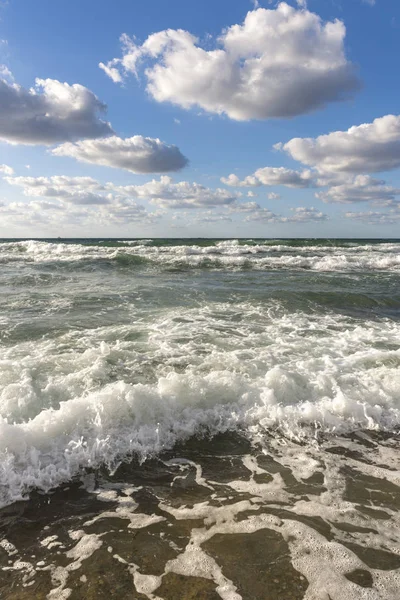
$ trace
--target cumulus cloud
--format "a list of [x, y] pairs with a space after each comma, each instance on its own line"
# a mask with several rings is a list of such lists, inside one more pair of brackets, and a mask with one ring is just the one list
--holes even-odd
[[14, 81], [14, 77], [12, 73], [9, 68], [5, 65], [4, 64], [0, 64], [0, 78], [6, 80], [10, 81], [8, 82], [12, 82]]
[[370, 202], [383, 205], [393, 201], [397, 195], [400, 195], [400, 190], [387, 185], [383, 180], [378, 180], [366, 175], [359, 175], [353, 180], [340, 185], [335, 185], [331, 187], [326, 191], [316, 193], [316, 197], [327, 203], [341, 203], [343, 204], [361, 202]]
[[117, 199], [110, 205], [103, 208], [102, 216], [102, 220], [105, 225], [109, 222], [121, 225], [132, 222], [147, 223], [151, 223], [156, 221], [160, 218], [158, 214], [149, 212], [140, 204], [124, 199]]
[[101, 119], [99, 115], [105, 112], [106, 106], [87, 88], [78, 84], [71, 85], [50, 79], [36, 79], [35, 87], [28, 90], [6, 78], [3, 70], [3, 77], [0, 81], [0, 139], [11, 144], [37, 144], [50, 145], [62, 142], [86, 138], [95, 138], [109, 135], [113, 133], [110, 123]]
[[159, 215], [155, 212], [149, 212], [142, 206], [132, 201], [116, 199], [112, 203], [94, 206], [55, 202], [51, 202], [44, 200], [37, 200], [30, 202], [16, 202], [0, 205], [0, 217], [3, 223], [8, 223], [13, 226], [26, 227], [31, 231], [33, 227], [39, 227], [43, 229], [47, 229], [52, 233], [62, 227], [70, 226], [86, 228], [100, 225], [106, 227], [113, 225], [121, 226], [131, 223], [136, 223], [146, 225], [158, 221]]
[[298, 171], [281, 167], [265, 167], [257, 170], [254, 174], [247, 176], [244, 180], [240, 180], [238, 176], [234, 174], [230, 174], [227, 178], [222, 177], [221, 182], [228, 186], [237, 187], [257, 187], [262, 185], [269, 186], [281, 185], [293, 188], [306, 188], [315, 186], [314, 174], [309, 170]]
[[281, 195], [277, 193], [273, 192], [269, 193], [268, 196], [267, 196], [269, 200], [277, 200], [281, 199]]
[[244, 220], [247, 222], [255, 222], [270, 223], [274, 223], [281, 222], [282, 217], [279, 215], [277, 215], [269, 209], [260, 207], [259, 210], [253, 211], [249, 211], [249, 213]]
[[0, 217], [3, 221], [32, 228], [35, 224], [41, 227], [59, 228], [65, 225], [83, 226], [87, 227], [98, 225], [107, 226], [111, 224], [122, 225], [133, 222], [148, 224], [155, 222], [159, 219], [158, 211], [149, 211], [134, 199], [126, 195], [115, 193], [116, 187], [111, 182], [104, 185], [89, 177], [69, 177], [65, 176], [43, 177], [7, 177], [3, 178], [10, 184], [22, 188], [23, 194], [34, 199], [28, 202], [11, 202], [3, 204], [0, 208]]
[[[195, 182], [182, 181], [174, 183], [170, 177], [164, 175], [158, 180], [153, 180], [141, 185], [118, 185], [110, 182], [101, 183], [90, 177], [73, 177], [63, 176], [41, 177], [5, 176], [4, 178], [9, 184], [20, 188], [24, 195], [32, 199], [29, 203], [10, 203], [4, 206], [0, 212], [0, 216], [10, 215], [15, 220], [19, 212], [21, 219], [32, 218], [34, 223], [40, 210], [46, 214], [47, 221], [64, 219], [68, 223], [82, 224], [88, 222], [107, 224], [107, 218], [109, 223], [120, 224], [137, 221], [153, 222], [171, 211], [184, 216], [186, 222], [190, 222], [190, 215], [195, 215], [195, 219], [210, 223], [225, 221], [229, 222], [233, 215], [242, 216], [245, 221], [254, 221], [284, 223], [323, 221], [327, 216], [312, 207], [308, 208], [302, 207], [290, 209], [292, 213], [288, 216], [278, 215], [254, 201], [241, 202], [241, 194], [219, 188], [212, 189]], [[143, 206], [142, 201], [158, 206], [158, 211], [149, 211]]]
[[158, 180], [153, 180], [141, 185], [133, 185], [121, 186], [110, 183], [102, 184], [89, 177], [78, 177], [55, 176], [51, 177], [4, 177], [9, 184], [22, 188], [24, 195], [31, 197], [52, 198], [64, 202], [79, 204], [109, 204], [117, 199], [122, 202], [134, 199], [147, 200], [160, 207], [180, 209], [193, 208], [222, 207], [228, 206], [237, 201], [239, 195], [220, 188], [214, 189], [208, 188], [195, 182], [191, 183], [183, 181], [174, 184], [170, 177], [164, 175]]
[[240, 178], [235, 174], [231, 174], [227, 177], [221, 177], [220, 181], [224, 184], [228, 186], [235, 187], [257, 187], [261, 185], [261, 182], [254, 176], [247, 176], [244, 180], [240, 180]]
[[0, 173], [4, 173], [4, 174], [9, 176], [14, 174], [14, 172], [13, 168], [5, 164], [0, 164]]
[[246, 217], [245, 221], [253, 221], [271, 223], [295, 223], [318, 222], [326, 221], [330, 217], [313, 207], [303, 207], [289, 208], [293, 215], [287, 216], [278, 215], [267, 208], [261, 208], [259, 207], [253, 211]]
[[314, 138], [294, 138], [285, 144], [277, 144], [274, 148], [283, 150], [294, 159], [317, 170], [321, 173], [347, 173], [356, 174], [371, 173], [392, 170], [400, 167], [400, 115], [388, 115], [376, 119], [371, 123], [354, 126], [346, 131], [337, 131]]
[[207, 214], [203, 216], [202, 216], [198, 219], [197, 220], [198, 223], [208, 223], [212, 224], [214, 223], [229, 222], [227, 223], [232, 222], [232, 220], [229, 216], [225, 215], [219, 215]]
[[314, 207], [298, 207], [289, 209], [293, 212], [293, 216], [289, 218], [289, 221], [294, 222], [315, 222], [324, 221], [328, 220], [328, 216], [320, 211]]
[[20, 176], [16, 177], [4, 177], [9, 184], [25, 188], [23, 192], [27, 195], [41, 196], [46, 195], [55, 195], [52, 193], [61, 193], [65, 191], [76, 190], [104, 190], [105, 186], [94, 179], [90, 177], [72, 177], [60, 175], [61, 176], [43, 177]]
[[254, 202], [241, 202], [243, 203], [236, 202], [232, 204], [229, 208], [229, 212], [232, 213], [251, 213], [256, 212], [260, 210], [262, 210], [260, 205], [256, 202], [252, 201]]
[[208, 188], [200, 184], [183, 181], [174, 184], [169, 176], [163, 176], [158, 180], [153, 180], [142, 185], [120, 186], [117, 189], [119, 193], [131, 195], [133, 197], [144, 198], [149, 199], [152, 203], [164, 208], [197, 208], [226, 206], [231, 204], [237, 200], [238, 194], [232, 193], [220, 188], [214, 189]]
[[188, 160], [175, 145], [168, 145], [160, 140], [137, 135], [130, 138], [123, 139], [116, 136], [93, 140], [84, 140], [73, 143], [68, 142], [52, 150], [53, 155], [74, 158], [78, 161], [127, 170], [134, 173], [161, 173], [180, 170], [188, 164]]
[[389, 225], [398, 224], [400, 221], [400, 212], [396, 210], [392, 210], [388, 212], [371, 211], [363, 212], [346, 212], [345, 217], [353, 220], [372, 225]]
[[77, 177], [55, 176], [50, 178], [44, 177], [4, 177], [9, 184], [23, 188], [24, 195], [31, 197], [50, 198], [79, 205], [110, 204], [110, 197], [97, 193], [107, 189], [90, 177]]
[[324, 107], [327, 103], [347, 99], [360, 86], [351, 63], [347, 61], [344, 48], [345, 26], [341, 21], [323, 22], [319, 16], [301, 7], [295, 8], [282, 1], [275, 9], [256, 8], [248, 13], [243, 23], [230, 26], [218, 37], [214, 49], [208, 50], [202, 47], [196, 37], [187, 31], [169, 29], [150, 35], [141, 46], [125, 34], [121, 37], [123, 53], [121, 57], [99, 65], [114, 82], [122, 82], [128, 73], [138, 76], [140, 65], [145, 64], [144, 74], [147, 80], [147, 91], [157, 102], [170, 102], [187, 109], [197, 106], [210, 113], [225, 114], [235, 120], [286, 118], [306, 113]]

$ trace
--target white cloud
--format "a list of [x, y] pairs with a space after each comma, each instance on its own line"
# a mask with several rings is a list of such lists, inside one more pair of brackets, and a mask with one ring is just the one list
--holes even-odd
[[302, 207], [290, 208], [292, 215], [288, 216], [277, 215], [267, 208], [259, 208], [249, 212], [251, 213], [246, 217], [245, 221], [254, 221], [272, 223], [294, 223], [317, 222], [325, 221], [329, 219], [327, 215], [319, 211], [313, 207]]
[[26, 195], [35, 196], [59, 196], [64, 193], [69, 193], [72, 191], [104, 191], [107, 187], [90, 177], [72, 177], [60, 175], [49, 177], [33, 177], [29, 176], [7, 177], [3, 178], [11, 185], [18, 186], [23, 188]]
[[0, 82], [0, 139], [11, 144], [39, 144], [50, 145], [61, 142], [84, 138], [93, 138], [110, 135], [113, 131], [109, 123], [100, 119], [98, 115], [105, 111], [106, 107], [91, 91], [82, 85], [76, 84], [71, 85], [50, 79], [36, 79], [35, 87], [28, 90], [17, 84], [2, 78]]
[[159, 211], [149, 211], [133, 198], [115, 193], [117, 187], [112, 184], [102, 184], [89, 177], [77, 177], [55, 176], [53, 177], [7, 177], [3, 178], [10, 184], [22, 188], [24, 195], [34, 199], [29, 202], [11, 202], [0, 206], [0, 218], [4, 221], [21, 226], [47, 226], [53, 229], [73, 224], [77, 226], [94, 226], [98, 225], [107, 226], [111, 224], [122, 225], [134, 222], [146, 224], [153, 223], [159, 219]]
[[257, 187], [261, 185], [261, 182], [257, 178], [253, 176], [249, 176], [242, 180], [235, 174], [231, 174], [227, 177], [221, 177], [220, 181], [224, 184], [231, 187]]
[[153, 180], [141, 185], [133, 185], [121, 186], [110, 183], [102, 184], [89, 177], [78, 177], [55, 176], [51, 177], [4, 177], [8, 183], [22, 188], [24, 195], [31, 197], [52, 198], [64, 202], [76, 204], [110, 204], [117, 200], [124, 203], [128, 200], [136, 199], [147, 200], [160, 207], [175, 209], [218, 207], [229, 206], [237, 200], [239, 195], [220, 188], [211, 189], [197, 183], [191, 183], [183, 181], [174, 184], [170, 177], [164, 175], [158, 180]]
[[347, 99], [359, 86], [353, 67], [346, 59], [344, 48], [345, 28], [340, 20], [324, 23], [319, 16], [303, 8], [296, 9], [281, 1], [275, 9], [258, 8], [248, 13], [243, 23], [234, 25], [224, 30], [217, 41], [215, 49], [207, 50], [201, 47], [196, 37], [184, 30], [166, 30], [150, 35], [141, 46], [126, 35], [122, 35], [123, 57], [99, 65], [113, 81], [120, 82], [129, 72], [137, 76], [142, 62], [146, 67], [147, 91], [156, 101], [174, 103], [186, 109], [197, 106], [210, 113], [225, 114], [235, 120], [264, 119], [279, 117], [292, 117], [324, 107], [327, 103]]
[[200, 184], [183, 181], [174, 184], [169, 176], [163, 176], [158, 180], [153, 180], [142, 185], [120, 186], [116, 188], [119, 193], [130, 195], [134, 197], [149, 199], [153, 203], [164, 208], [198, 208], [224, 206], [228, 206], [237, 200], [238, 194], [232, 193], [220, 188], [214, 189], [208, 188]]
[[[240, 202], [241, 194], [218, 188], [213, 190], [195, 182], [191, 183], [184, 181], [174, 183], [170, 177], [164, 175], [158, 180], [153, 180], [141, 185], [119, 185], [109, 182], [103, 184], [90, 177], [73, 177], [63, 176], [41, 177], [19, 177], [5, 176], [4, 179], [11, 185], [21, 188], [24, 195], [34, 200], [27, 202], [9, 203], [0, 208], [0, 217], [8, 218], [21, 223], [31, 219], [31, 224], [41, 220], [37, 217], [41, 212], [44, 216], [44, 223], [73, 223], [78, 226], [87, 223], [107, 225], [107, 223], [122, 224], [132, 222], [152, 223], [175, 210], [175, 217], [183, 216], [186, 224], [192, 222], [215, 223], [225, 221], [229, 222], [233, 215], [243, 215], [245, 221], [253, 221], [281, 223], [313, 222], [326, 220], [327, 216], [312, 207], [308, 208], [302, 207], [290, 209], [292, 213], [288, 216], [276, 214], [254, 201]], [[149, 211], [140, 202], [145, 201], [158, 207], [157, 211]]]
[[360, 174], [392, 170], [400, 167], [400, 116], [386, 115], [369, 123], [352, 127], [346, 131], [337, 131], [314, 138], [295, 138], [284, 144], [277, 144], [275, 148], [283, 150], [294, 159], [317, 170], [321, 173], [347, 173]]
[[108, 197], [99, 193], [106, 191], [106, 188], [90, 177], [77, 177], [55, 176], [50, 178], [44, 177], [5, 177], [5, 179], [10, 185], [22, 187], [24, 195], [31, 197], [50, 198], [69, 203], [78, 205], [109, 204], [111, 199]]
[[131, 201], [118, 199], [109, 204], [90, 206], [53, 202], [36, 200], [31, 202], [16, 202], [0, 205], [0, 217], [3, 223], [9, 223], [10, 225], [29, 228], [36, 227], [47, 229], [52, 232], [58, 231], [63, 227], [71, 225], [84, 228], [99, 226], [108, 227], [112, 225], [122, 226], [131, 223], [137, 223], [145, 225], [158, 221], [159, 215], [155, 212], [147, 212], [143, 206]]
[[273, 192], [269, 193], [268, 196], [267, 196], [269, 200], [277, 200], [281, 199], [281, 195], [277, 193]]
[[245, 222], [253, 222], [272, 223], [276, 223], [281, 221], [282, 217], [274, 213], [270, 210], [266, 208], [259, 208], [259, 210], [253, 211], [249, 211], [249, 215], [245, 218]]
[[400, 222], [400, 212], [394, 210], [385, 213], [376, 211], [358, 212], [346, 212], [345, 217], [353, 220], [368, 224], [375, 225], [391, 225], [396, 224]]
[[238, 203], [240, 202], [234, 202], [229, 208], [229, 213], [251, 213], [256, 212], [260, 210], [262, 210], [259, 204], [255, 202], [249, 202], [251, 201], [247, 202]]
[[14, 77], [12, 73], [9, 68], [5, 65], [4, 64], [0, 64], [0, 79], [9, 80], [7, 81], [11, 83], [14, 82]]
[[0, 167], [0, 173], [4, 173], [4, 174], [9, 176], [14, 174], [14, 172], [13, 168], [5, 164], [1, 164]]
[[138, 135], [125, 139], [115, 136], [94, 140], [85, 140], [74, 143], [65, 143], [52, 150], [53, 155], [74, 158], [78, 161], [127, 170], [134, 173], [160, 173], [180, 170], [188, 164], [188, 160], [180, 151], [178, 147], [172, 145], [168, 145], [160, 140]]
[[269, 186], [281, 185], [293, 188], [306, 188], [316, 186], [313, 173], [309, 170], [298, 171], [281, 167], [266, 167], [257, 170], [254, 174], [247, 176], [244, 180], [240, 180], [238, 176], [234, 174], [230, 174], [227, 178], [222, 177], [221, 182], [228, 186], [237, 187], [257, 187], [262, 185]]
[[257, 170], [254, 174], [254, 177], [262, 184], [268, 186], [277, 185], [281, 185], [292, 188], [304, 188], [313, 187], [315, 183], [312, 172], [309, 170], [297, 171], [280, 167], [278, 168], [266, 167]]
[[200, 216], [200, 218], [196, 220], [196, 222], [201, 223], [211, 223], [209, 224], [224, 222], [232, 222], [232, 220], [229, 216], [225, 215], [218, 215], [206, 214], [208, 215]]
[[315, 222], [324, 221], [328, 220], [328, 216], [317, 209], [313, 207], [298, 207], [289, 209], [293, 212], [293, 216], [289, 218], [289, 221], [294, 222]]
[[99, 66], [114, 83], [120, 83], [124, 80], [123, 79], [118, 69], [111, 66], [108, 66], [101, 62], [100, 61]]
[[146, 211], [144, 207], [130, 200], [118, 199], [109, 206], [103, 207], [103, 212], [101, 213], [103, 217], [103, 222], [106, 226], [109, 219], [112, 223], [123, 225], [130, 222], [149, 223], [156, 222], [159, 218], [158, 214]]
[[352, 180], [340, 185], [335, 185], [331, 187], [327, 191], [316, 193], [316, 197], [326, 203], [341, 203], [343, 204], [361, 202], [370, 202], [377, 204], [384, 205], [394, 200], [395, 196], [400, 195], [400, 190], [387, 185], [384, 181], [375, 179], [367, 175], [359, 175]]

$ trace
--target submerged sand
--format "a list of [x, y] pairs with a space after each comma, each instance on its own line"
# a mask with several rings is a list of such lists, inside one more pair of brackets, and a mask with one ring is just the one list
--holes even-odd
[[112, 475], [98, 470], [48, 494], [32, 493], [29, 501], [16, 503], [0, 511], [0, 597], [9, 600], [129, 598], [159, 600], [295, 600], [398, 599], [400, 586], [400, 481], [399, 468], [400, 446], [396, 437], [360, 432], [349, 438], [334, 438], [306, 446], [273, 437], [261, 447], [237, 435], [225, 434], [212, 439], [193, 439], [156, 459], [140, 465], [136, 462], [122, 463]]

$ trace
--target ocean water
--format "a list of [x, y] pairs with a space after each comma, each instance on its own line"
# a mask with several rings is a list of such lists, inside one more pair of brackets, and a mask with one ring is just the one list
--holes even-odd
[[398, 599], [400, 586], [400, 450], [400, 240], [211, 240], [207, 239], [83, 240], [0, 240], [0, 507], [0, 598], [221, 598], [225, 600], [304, 598], [308, 600]]

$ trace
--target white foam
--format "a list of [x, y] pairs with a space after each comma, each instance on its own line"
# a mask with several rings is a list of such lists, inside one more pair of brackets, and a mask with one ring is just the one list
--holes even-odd
[[16, 554], [18, 554], [18, 551], [14, 545], [5, 538], [4, 538], [0, 540], [0, 548], [2, 548], [8, 555], [10, 557]]
[[306, 269], [331, 272], [336, 271], [400, 271], [400, 243], [384, 243], [336, 246], [332, 245], [320, 246], [307, 245], [294, 247], [277, 241], [266, 243], [241, 243], [237, 240], [226, 240], [209, 246], [189, 245], [179, 245], [152, 246], [150, 240], [138, 240], [121, 242], [127, 245], [124, 248], [70, 243], [53, 243], [29, 240], [1, 244], [1, 262], [18, 261], [22, 263], [30, 262], [47, 264], [55, 261], [60, 263], [88, 261], [113, 260], [121, 256], [136, 256], [150, 259], [157, 264], [178, 265], [186, 264], [190, 267], [199, 267], [214, 260], [216, 268], [220, 267], [236, 269], [244, 266], [256, 269]]
[[[326, 314], [285, 313], [278, 303], [268, 305], [216, 303], [186, 310], [184, 320], [177, 309], [164, 309], [139, 327], [147, 330], [147, 341], [118, 341], [137, 331], [137, 324], [101, 328], [84, 332], [69, 332], [58, 338], [19, 343], [2, 349], [0, 356], [0, 504], [22, 498], [34, 485], [46, 490], [74, 477], [82, 468], [107, 464], [111, 470], [126, 456], [136, 452], [141, 458], [155, 454], [197, 433], [216, 433], [239, 428], [258, 439], [270, 428], [277, 428], [288, 437], [305, 440], [319, 431], [345, 433], [361, 428], [394, 430], [400, 423], [400, 324], [387, 320], [358, 321], [342, 315]], [[306, 478], [315, 467], [298, 456], [296, 469]], [[143, 379], [143, 368], [148, 372], [147, 383], [133, 383]], [[204, 486], [201, 472], [197, 471], [197, 482]]]
[[[309, 584], [304, 597], [307, 600], [325, 600], [329, 597], [333, 600], [396, 600], [398, 592], [399, 571], [383, 572], [377, 569], [371, 569], [350, 550], [341, 543], [342, 539], [357, 543], [357, 533], [347, 534], [337, 529], [337, 539], [329, 541], [317, 531], [311, 527], [290, 517], [281, 519], [270, 514], [254, 514], [238, 521], [236, 517], [245, 511], [255, 510], [269, 499], [266, 487], [256, 490], [262, 497], [221, 507], [212, 506], [204, 502], [191, 507], [173, 508], [160, 503], [160, 508], [177, 519], [203, 519], [205, 527], [192, 529], [190, 540], [185, 549], [180, 555], [166, 564], [165, 573], [172, 572], [184, 575], [205, 577], [213, 580], [220, 586], [216, 589], [222, 598], [237, 598], [232, 582], [222, 580], [223, 576], [219, 567], [202, 549], [201, 545], [217, 534], [250, 534], [263, 529], [270, 529], [279, 533], [288, 544], [293, 565], [307, 580]], [[294, 507], [285, 506], [286, 512], [292, 511], [299, 515], [332, 517], [339, 522], [343, 521], [346, 503], [341, 502], [327, 506], [322, 502], [318, 505], [318, 498], [314, 496], [307, 502], [298, 500]], [[393, 536], [393, 522], [391, 526], [382, 525], [383, 529], [377, 534], [360, 534], [359, 545], [366, 545], [371, 548], [385, 548], [392, 552], [400, 547], [397, 540], [393, 539], [393, 546], [387, 543]], [[357, 569], [371, 572], [373, 579], [373, 588], [363, 588], [348, 580], [345, 575]], [[353, 519], [353, 524], [366, 525], [361, 515]], [[368, 526], [379, 527], [379, 520], [374, 520]], [[243, 488], [251, 494], [251, 481]], [[226, 596], [221, 593], [224, 588], [227, 592]], [[343, 494], [343, 487], [337, 495]]]

